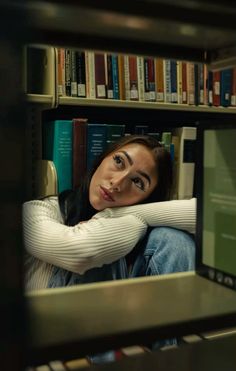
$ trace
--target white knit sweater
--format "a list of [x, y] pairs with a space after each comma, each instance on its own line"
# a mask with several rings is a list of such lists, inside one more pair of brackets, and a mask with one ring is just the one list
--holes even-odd
[[44, 200], [37, 200], [26, 202], [23, 206], [23, 220], [24, 244], [27, 252], [25, 262], [26, 267], [25, 284], [26, 290], [46, 288], [52, 273], [53, 265], [78, 273], [82, 274], [89, 269], [113, 262], [128, 254], [145, 234], [148, 226], [167, 226], [185, 230], [191, 233], [195, 233], [196, 215], [196, 199], [186, 200], [178, 200], [107, 209], [97, 213], [91, 220], [72, 227], [63, 224], [57, 197], [50, 197]]

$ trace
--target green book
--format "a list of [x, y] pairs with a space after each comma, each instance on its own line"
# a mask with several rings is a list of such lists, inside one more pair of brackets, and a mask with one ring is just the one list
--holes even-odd
[[125, 132], [125, 125], [123, 124], [118, 124], [114, 125], [112, 124], [108, 124], [107, 127], [107, 141], [106, 139], [107, 144], [107, 148], [113, 143], [117, 141], [122, 137], [124, 136]]
[[54, 120], [56, 121], [46, 122], [43, 123], [43, 141], [42, 156], [44, 160], [48, 160], [53, 161], [56, 169], [58, 182], [58, 193], [62, 192], [63, 190], [72, 189], [72, 120]]

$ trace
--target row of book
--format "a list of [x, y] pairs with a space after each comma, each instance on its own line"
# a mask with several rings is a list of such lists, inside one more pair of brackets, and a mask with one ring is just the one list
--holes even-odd
[[132, 134], [128, 129], [125, 124], [105, 124], [88, 122], [88, 118], [75, 118], [71, 120], [56, 120], [43, 123], [42, 144], [42, 160], [38, 162], [37, 170], [38, 196], [42, 197], [51, 194], [56, 194], [68, 189], [74, 189], [79, 186], [83, 177], [92, 167], [97, 157], [103, 153], [109, 146], [120, 138], [127, 135], [134, 134], [146, 134], [154, 136], [169, 150], [172, 158], [176, 182], [173, 197], [181, 199], [187, 198], [191, 198], [193, 194], [195, 156], [196, 127], [182, 127], [176, 128], [172, 131], [153, 132], [153, 129], [147, 125], [135, 125]]
[[209, 71], [206, 64], [168, 59], [119, 54], [101, 53], [90, 51], [79, 51], [71, 49], [58, 48], [58, 95], [96, 99], [111, 99], [139, 101], [173, 103], [193, 105], [236, 106], [236, 68], [230, 68], [220, 71]]

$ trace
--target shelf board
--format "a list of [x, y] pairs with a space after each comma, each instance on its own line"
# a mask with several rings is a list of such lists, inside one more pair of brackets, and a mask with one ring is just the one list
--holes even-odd
[[29, 341], [29, 352], [30, 362], [45, 362], [50, 359], [77, 357], [122, 346], [150, 343], [160, 338], [165, 338], [195, 333], [233, 326], [236, 324], [236, 292], [204, 278], [192, 272], [188, 272], [156, 277], [140, 278], [76, 286], [67, 288], [41, 290], [37, 292], [32, 292], [26, 295], [26, 302], [28, 307]]
[[163, 110], [183, 111], [196, 112], [219, 113], [236, 113], [236, 107], [216, 107], [212, 106], [212, 107], [202, 105], [196, 106], [195, 105], [177, 104], [172, 103], [172, 104], [165, 103], [151, 102], [129, 101], [122, 100], [102, 99], [90, 99], [86, 98], [66, 97], [59, 97], [59, 105], [87, 106], [117, 107], [126, 108]]
[[34, 94], [26, 94], [26, 101], [29, 103], [34, 103], [47, 104], [51, 106], [53, 106], [53, 102], [54, 98], [52, 95]]

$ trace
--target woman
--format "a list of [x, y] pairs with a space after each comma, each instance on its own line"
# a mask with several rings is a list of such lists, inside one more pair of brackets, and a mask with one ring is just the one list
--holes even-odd
[[169, 153], [163, 148], [155, 138], [148, 136], [128, 136], [115, 143], [98, 161], [92, 170], [83, 181], [78, 189], [74, 191], [63, 192], [59, 197], [49, 197], [45, 199], [26, 202], [23, 206], [24, 241], [26, 250], [29, 254], [26, 260], [26, 289], [30, 290], [106, 280], [189, 270], [194, 268], [194, 244], [192, 235], [195, 229], [195, 200], [170, 201], [172, 181], [172, 166]]

